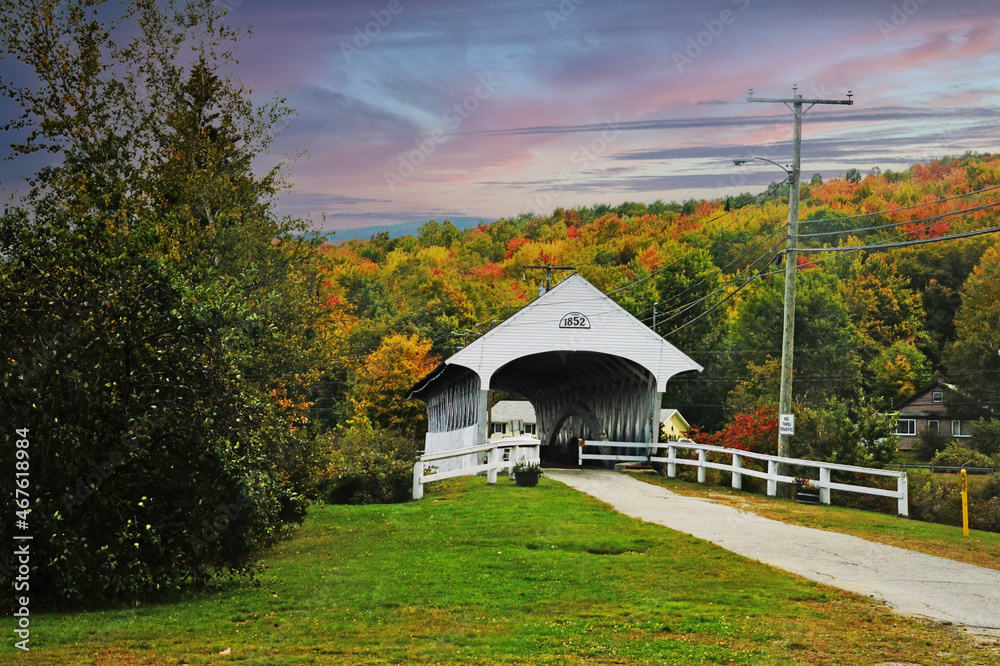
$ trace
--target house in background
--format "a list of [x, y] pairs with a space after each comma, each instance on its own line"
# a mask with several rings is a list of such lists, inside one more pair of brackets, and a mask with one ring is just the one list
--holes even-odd
[[670, 441], [676, 441], [687, 437], [687, 433], [690, 429], [690, 425], [676, 409], [660, 409], [661, 435], [661, 440]]
[[526, 436], [537, 437], [537, 422], [534, 408], [530, 402], [525, 400], [500, 400], [490, 409], [489, 430], [489, 439], [509, 437]]
[[899, 450], [911, 450], [916, 448], [917, 438], [923, 431], [942, 432], [954, 439], [970, 437], [972, 421], [967, 419], [952, 419], [948, 417], [945, 402], [946, 394], [955, 390], [954, 387], [937, 380], [931, 384], [923, 388], [898, 406], [898, 417], [896, 433], [899, 437]]

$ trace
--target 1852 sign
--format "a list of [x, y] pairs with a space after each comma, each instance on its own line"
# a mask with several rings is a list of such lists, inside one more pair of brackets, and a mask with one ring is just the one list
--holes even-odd
[[560, 328], [581, 329], [587, 329], [591, 328], [589, 320], [584, 314], [577, 312], [572, 312], [565, 315], [561, 318], [559, 326]]

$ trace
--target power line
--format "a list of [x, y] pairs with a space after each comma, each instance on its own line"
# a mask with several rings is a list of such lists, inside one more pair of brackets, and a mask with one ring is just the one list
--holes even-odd
[[825, 222], [841, 221], [888, 214], [928, 206], [987, 192], [998, 189], [1000, 189], [1000, 185], [997, 185], [966, 193], [938, 199], [934, 201], [921, 203], [894, 209], [890, 209], [834, 218], [824, 218], [813, 220], [800, 220], [800, 224], [815, 224]]
[[991, 228], [938, 237], [912, 240], [893, 243], [889, 243], [855, 246], [843, 246], [835, 248], [808, 248], [800, 247], [797, 251], [810, 253], [835, 252], [846, 252], [864, 250], [876, 250], [903, 247], [907, 246], [940, 242], [950, 240], [966, 238], [993, 233], [1000, 231], [1000, 226]]
[[988, 204], [984, 204], [975, 208], [953, 211], [934, 216], [872, 227], [862, 228], [855, 228], [824, 232], [816, 232], [804, 234], [799, 234], [797, 238], [809, 238], [873, 231], [897, 227], [906, 225], [939, 220], [949, 217], [963, 217], [969, 214], [1000, 206], [1000, 201]]

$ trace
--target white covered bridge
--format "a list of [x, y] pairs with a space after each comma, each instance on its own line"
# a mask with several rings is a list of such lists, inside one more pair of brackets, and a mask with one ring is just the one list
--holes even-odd
[[[529, 400], [535, 408], [542, 460], [576, 461], [576, 439], [618, 442], [655, 443], [660, 429], [661, 398], [668, 380], [678, 373], [703, 370], [701, 366], [653, 332], [583, 278], [575, 273], [471, 344], [446, 360], [414, 386], [409, 395], [427, 403], [428, 421], [425, 455], [477, 446], [487, 442], [489, 390], [498, 389], [514, 392]], [[440, 471], [476, 465], [475, 454], [468, 459], [452, 458], [434, 463]]]

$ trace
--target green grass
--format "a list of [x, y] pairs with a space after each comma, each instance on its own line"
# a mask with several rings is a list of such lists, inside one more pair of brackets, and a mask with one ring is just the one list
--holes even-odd
[[[761, 496], [719, 485], [703, 484], [663, 477], [652, 473], [644, 472], [630, 474], [646, 482], [662, 486], [679, 494], [703, 497], [769, 518], [803, 526], [848, 534], [873, 541], [972, 564], [1000, 570], [1000, 534], [970, 529], [970, 536], [965, 538], [961, 527], [925, 522], [869, 511], [832, 506], [814, 506], [797, 503], [793, 500]], [[977, 484], [985, 484], [986, 477], [970, 478], [970, 490]], [[953, 475], [936, 480], [941, 483], [958, 483], [958, 479]]]
[[[32, 651], [16, 659], [23, 664], [513, 664], [798, 664], [871, 663], [900, 660], [923, 663], [995, 663], [996, 658], [956, 631], [898, 617], [870, 600], [790, 576], [691, 537], [622, 516], [601, 503], [544, 477], [536, 488], [519, 488], [504, 477], [494, 487], [475, 477], [433, 484], [423, 501], [401, 505], [314, 507], [295, 535], [267, 558], [268, 569], [257, 587], [237, 582], [134, 609], [32, 615]], [[14, 653], [12, 631], [5, 631], [0, 662], [8, 663]]]

